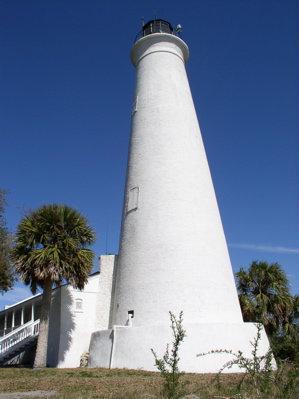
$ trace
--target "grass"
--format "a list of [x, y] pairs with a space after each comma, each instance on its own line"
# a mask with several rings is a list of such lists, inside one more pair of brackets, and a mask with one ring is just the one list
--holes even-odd
[[[57, 395], [53, 399], [161, 399], [162, 397], [160, 393], [163, 386], [163, 380], [160, 375], [160, 373], [152, 372], [122, 369], [90, 369], [86, 368], [68, 369], [48, 369], [36, 370], [21, 368], [2, 368], [0, 371], [0, 393], [6, 392], [33, 391], [37, 390], [48, 391], [56, 391]], [[220, 381], [215, 380], [215, 374], [183, 374], [182, 379], [186, 394], [191, 393], [198, 394], [201, 399], [212, 399], [216, 398], [233, 399], [240, 398], [237, 387], [244, 375], [240, 374], [224, 374], [219, 377]], [[241, 397], [251, 398], [250, 394]]]
[[[37, 370], [17, 368], [4, 368], [0, 370], [0, 393], [9, 392], [42, 390], [49, 391], [53, 390], [58, 392], [57, 398], [62, 399], [133, 399], [141, 398], [148, 399], [160, 398], [160, 393], [163, 382], [159, 373], [123, 369], [119, 370], [99, 369], [53, 369]], [[210, 374], [185, 374], [182, 378], [185, 384], [187, 393], [200, 393], [201, 399], [208, 398], [213, 398], [214, 384], [212, 382], [214, 375]], [[233, 395], [234, 388], [240, 379], [241, 375], [229, 374], [221, 377], [223, 383], [222, 392], [226, 391]]]

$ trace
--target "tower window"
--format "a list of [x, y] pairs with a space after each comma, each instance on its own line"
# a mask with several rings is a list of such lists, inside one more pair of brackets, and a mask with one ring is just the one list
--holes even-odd
[[137, 113], [138, 105], [138, 97], [137, 95], [133, 103], [132, 110], [132, 116], [136, 111]]
[[128, 212], [133, 211], [131, 210], [136, 210], [138, 207], [139, 191], [139, 187], [135, 187], [131, 189], [130, 189], [128, 194], [127, 211]]

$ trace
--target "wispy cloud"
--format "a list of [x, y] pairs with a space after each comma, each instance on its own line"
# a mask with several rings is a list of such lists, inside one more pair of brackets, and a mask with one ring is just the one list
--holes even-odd
[[231, 243], [230, 242], [229, 247], [234, 248], [247, 250], [256, 251], [268, 252], [273, 253], [294, 254], [299, 254], [299, 248], [291, 248], [280, 246], [275, 246], [263, 245], [253, 244], [235, 243]]

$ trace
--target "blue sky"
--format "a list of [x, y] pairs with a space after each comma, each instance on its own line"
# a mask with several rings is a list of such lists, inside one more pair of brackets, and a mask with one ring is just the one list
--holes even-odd
[[[106, 236], [108, 231], [108, 253], [117, 253], [130, 124], [130, 112], [134, 87], [134, 69], [129, 60], [129, 53], [135, 36], [141, 27], [141, 19], [163, 18], [183, 26], [182, 36], [191, 49], [187, 70], [209, 161], [234, 271], [254, 260], [276, 261], [283, 265], [289, 277], [293, 293], [299, 291], [299, 214], [298, 210], [299, 184], [298, 174], [299, 166], [299, 53], [298, 48], [299, 26], [299, 2], [290, 0], [164, 1], [127, 1], [57, 0], [45, 1], [1, 0], [0, 5], [0, 79], [1, 83], [0, 100], [0, 187], [8, 189], [7, 223], [12, 232], [25, 211], [52, 202], [65, 203], [78, 209], [87, 216], [98, 236], [94, 249], [97, 255], [106, 252]], [[15, 289], [0, 297], [0, 307], [29, 295], [20, 283]]]

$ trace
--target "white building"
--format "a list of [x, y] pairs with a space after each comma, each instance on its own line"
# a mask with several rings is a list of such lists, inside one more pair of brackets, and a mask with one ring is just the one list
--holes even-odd
[[[113, 256], [101, 257], [101, 272], [92, 276], [82, 293], [67, 286], [53, 292], [53, 307], [51, 316], [48, 361], [50, 366], [67, 367], [78, 367], [81, 354], [89, 349], [90, 353], [89, 363], [91, 367], [137, 368], [155, 370], [151, 347], [159, 354], [164, 353], [166, 343], [171, 340], [169, 310], [176, 314], [182, 310], [184, 314], [184, 324], [187, 334], [181, 353], [181, 368], [188, 372], [217, 372], [230, 357], [227, 353], [198, 358], [196, 354], [216, 349], [242, 350], [247, 356], [251, 355], [251, 342], [256, 334], [255, 324], [243, 322], [227, 247], [213, 185], [185, 68], [189, 55], [189, 50], [186, 44], [176, 33], [167, 21], [156, 20], [145, 23], [140, 36], [132, 48], [131, 57], [137, 73], [135, 99], [132, 111], [132, 126], [119, 255], [116, 263]], [[263, 354], [269, 347], [267, 336], [263, 330], [260, 349]], [[27, 326], [34, 335], [38, 331], [33, 317]], [[10, 307], [10, 312], [23, 306], [26, 302]], [[15, 329], [11, 336], [18, 336]], [[240, 371], [236, 368], [230, 371]]]
[[[68, 285], [63, 286], [53, 290], [51, 311], [50, 318], [48, 350], [48, 365], [52, 367], [79, 367], [81, 355], [89, 350], [91, 334], [97, 330], [107, 329], [109, 325], [111, 295], [115, 256], [111, 255], [106, 255], [100, 257], [100, 271], [93, 274], [89, 277], [88, 282], [82, 291], [75, 289]], [[38, 332], [41, 295], [38, 294], [15, 304], [0, 312], [0, 364], [13, 363], [32, 363], [34, 357], [36, 340]]]

